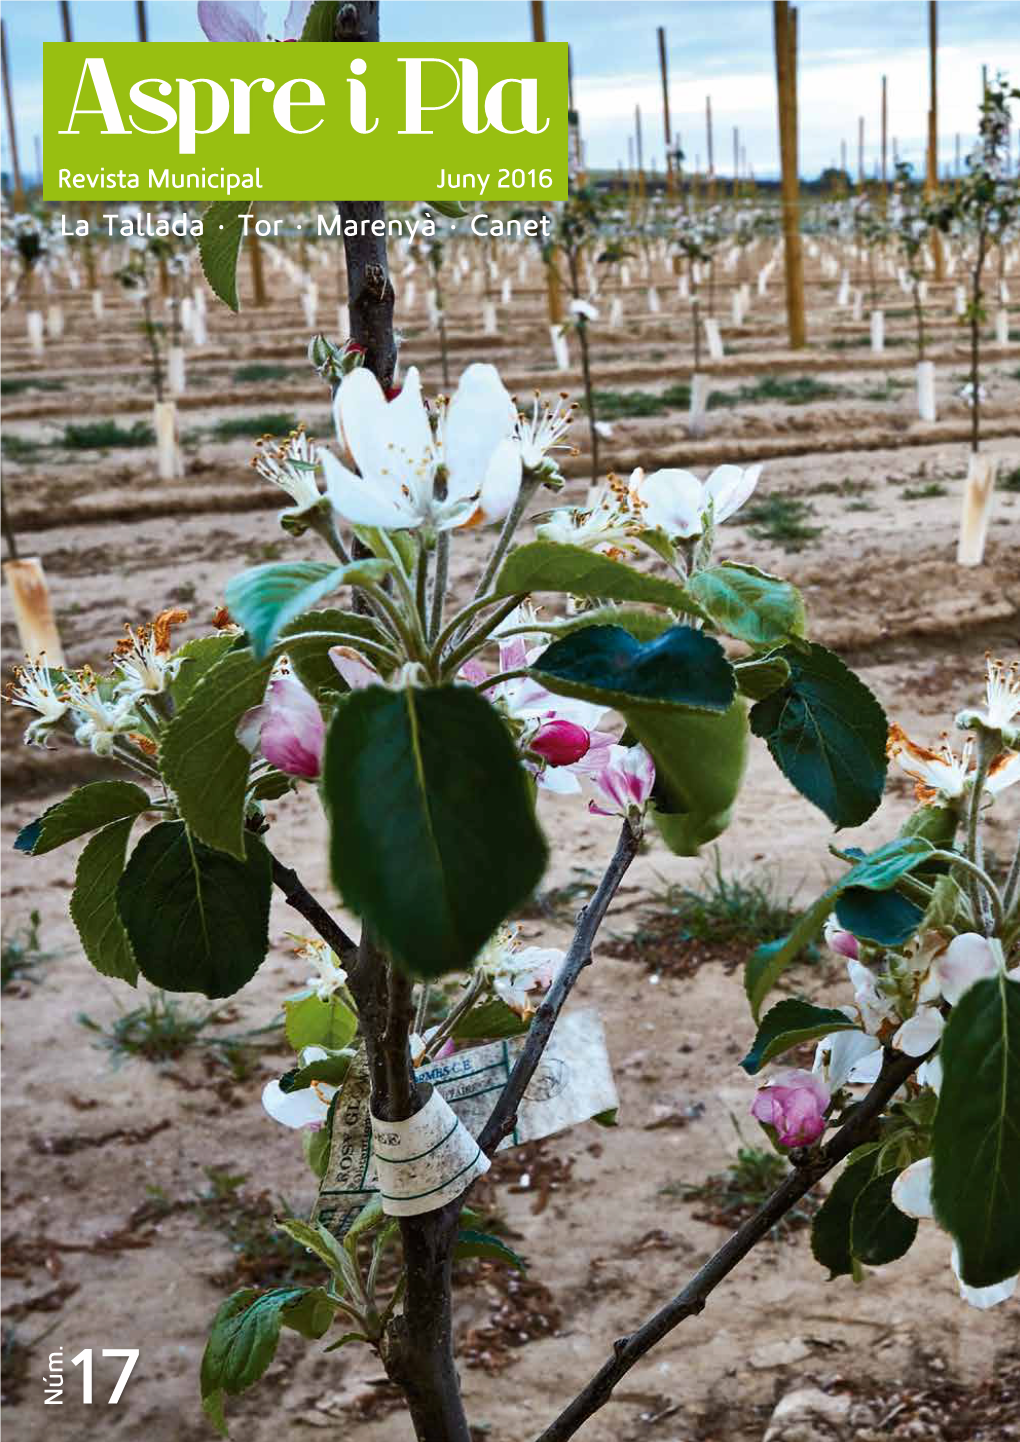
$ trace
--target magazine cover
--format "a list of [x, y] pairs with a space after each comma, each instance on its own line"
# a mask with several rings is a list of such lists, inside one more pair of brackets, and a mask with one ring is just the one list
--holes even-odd
[[2, 309], [2, 1407], [9, 1442], [314, 1442], [1001, 1442], [1018, 1434], [1020, 1249], [1020, 7], [1015, 0], [292, 0], [2, 0]]

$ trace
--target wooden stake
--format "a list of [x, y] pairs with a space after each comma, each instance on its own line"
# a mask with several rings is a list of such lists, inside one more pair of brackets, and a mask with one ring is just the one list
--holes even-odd
[[733, 187], [732, 192], [734, 200], [738, 199], [739, 189], [739, 174], [740, 170], [739, 161], [739, 127], [733, 126]]
[[23, 652], [29, 659], [35, 661], [44, 656], [47, 666], [63, 667], [65, 658], [54, 615], [48, 586], [41, 560], [36, 557], [23, 558], [4, 562], [3, 572], [11, 597], [20, 644]]
[[[563, 309], [559, 275], [553, 258], [546, 265], [547, 295], [548, 315], [550, 326], [559, 326], [563, 319]], [[531, 0], [532, 39], [536, 42], [546, 42], [544, 0]]]
[[11, 160], [14, 185], [13, 208], [17, 211], [24, 210], [25, 200], [18, 154], [8, 57], [6, 22], [0, 19], [0, 61], [2, 72]]
[[[937, 0], [929, 0], [929, 39], [930, 103], [928, 121], [928, 156], [926, 186], [926, 194], [929, 200], [934, 200], [938, 187], [937, 64]], [[931, 231], [935, 281], [944, 281], [944, 258], [940, 232], [935, 228]]]
[[802, 246], [800, 233], [796, 80], [797, 62], [797, 13], [786, 0], [774, 0], [773, 11], [782, 176], [782, 208], [787, 312], [789, 343], [792, 349], [802, 348], [806, 342]]
[[136, 11], [137, 17], [138, 39], [142, 42], [148, 42], [147, 25], [147, 19], [145, 5], [145, 0], [136, 0]]
[[860, 116], [858, 124], [858, 189], [863, 191], [865, 178], [864, 169], [864, 144], [865, 122], [864, 117]]
[[887, 77], [883, 74], [882, 79], [881, 119], [881, 179], [883, 212], [887, 206], [888, 192], [887, 149], [888, 92], [887, 87]]
[[60, 0], [60, 5], [63, 33], [63, 37], [66, 42], [72, 42], [73, 38], [70, 7], [69, 0]]
[[706, 100], [706, 116], [708, 164], [707, 173], [709, 202], [714, 204], [716, 193], [714, 158], [713, 131], [711, 100], [710, 95]]
[[546, 41], [544, 0], [531, 0], [532, 41], [542, 42]]
[[642, 127], [640, 105], [635, 105], [635, 131], [637, 174], [638, 194], [639, 204], [643, 207], [645, 195], [645, 180], [643, 158]]
[[657, 33], [663, 101], [664, 134], [667, 166], [667, 194], [671, 199], [674, 194], [675, 184], [669, 99], [668, 70], [665, 31], [664, 27], [658, 26]]

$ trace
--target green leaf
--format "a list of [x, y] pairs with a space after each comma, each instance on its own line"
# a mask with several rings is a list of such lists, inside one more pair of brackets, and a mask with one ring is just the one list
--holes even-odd
[[339, 1086], [348, 1072], [353, 1053], [348, 1049], [325, 1058], [319, 1059], [285, 1073], [280, 1079], [280, 1087], [283, 1092], [288, 1093], [310, 1087], [317, 1080], [333, 1086]]
[[235, 1293], [221, 1304], [215, 1316], [201, 1364], [200, 1383], [204, 1410], [221, 1432], [226, 1432], [223, 1410], [223, 1395], [237, 1395], [258, 1381], [272, 1361], [276, 1351], [281, 1325], [292, 1326], [307, 1336], [323, 1336], [334, 1313], [323, 1289], [279, 1288], [260, 1294], [257, 1288], [245, 1288]]
[[346, 567], [330, 562], [291, 562], [260, 565], [233, 577], [227, 584], [225, 598], [230, 615], [247, 633], [254, 655], [261, 659], [267, 655], [282, 629], [319, 600], [346, 584], [359, 584], [382, 579], [393, 567], [390, 562], [375, 559], [354, 562]]
[[739, 1065], [752, 1076], [774, 1058], [807, 1041], [820, 1038], [834, 1032], [858, 1029], [855, 1022], [836, 1009], [818, 1007], [799, 999], [787, 998], [772, 1007], [762, 1020], [752, 1047]]
[[202, 676], [190, 698], [165, 731], [160, 755], [165, 779], [175, 793], [180, 814], [201, 841], [236, 858], [244, 859], [244, 810], [251, 756], [236, 738], [236, 727], [246, 711], [262, 702], [272, 666], [272, 659], [257, 661], [249, 649], [232, 650]]
[[654, 603], [677, 611], [707, 619], [702, 609], [683, 586], [640, 571], [603, 555], [575, 546], [543, 541], [536, 541], [517, 547], [509, 553], [496, 580], [495, 594], [508, 596], [539, 591], [559, 591], [603, 601]]
[[900, 877], [923, 865], [932, 848], [923, 836], [900, 836], [862, 857], [832, 886], [803, 913], [787, 936], [759, 946], [745, 967], [745, 988], [753, 1015], [757, 1019], [762, 1001], [782, 973], [821, 932], [830, 912], [841, 895], [849, 888], [860, 887], [875, 891], [888, 890], [895, 886]]
[[208, 283], [216, 295], [235, 313], [240, 311], [236, 280], [236, 271], [243, 234], [243, 208], [237, 200], [216, 202], [202, 214], [203, 233], [199, 238], [199, 252], [202, 268]]
[[494, 1235], [470, 1229], [462, 1229], [458, 1232], [454, 1247], [453, 1258], [460, 1260], [475, 1258], [501, 1262], [521, 1271], [526, 1270], [526, 1264], [520, 1256]]
[[723, 561], [712, 568], [696, 572], [688, 585], [691, 593], [700, 603], [720, 630], [753, 646], [770, 646], [805, 634], [805, 612], [803, 600], [796, 586], [749, 565]]
[[284, 1002], [286, 1037], [297, 1053], [309, 1046], [320, 1046], [330, 1050], [341, 1050], [349, 1046], [357, 1033], [358, 1021], [354, 1012], [337, 996], [326, 1002], [313, 994], [298, 1000], [289, 1000]]
[[717, 838], [728, 826], [746, 766], [748, 743], [747, 708], [739, 697], [722, 715], [647, 707], [624, 707], [623, 714], [631, 733], [651, 754], [656, 766], [653, 818], [668, 847], [677, 855], [697, 855], [700, 847]]
[[525, 1034], [529, 1029], [530, 1023], [498, 997], [493, 997], [470, 1010], [461, 1017], [454, 1027], [452, 1035], [456, 1040], [502, 1040]]
[[755, 701], [764, 699], [787, 684], [791, 674], [790, 665], [784, 658], [776, 655], [770, 655], [755, 659], [736, 662], [734, 667], [738, 690], [745, 696]]
[[727, 711], [735, 696], [734, 671], [717, 640], [688, 626], [674, 626], [652, 642], [640, 643], [620, 626], [589, 627], [552, 643], [529, 668], [529, 673], [555, 693], [625, 708], [633, 705], [681, 707], [718, 712]]
[[640, 641], [654, 640], [674, 624], [672, 617], [662, 612], [611, 605], [597, 607], [555, 620], [546, 627], [543, 633], [551, 639], [559, 638], [593, 626], [618, 625]]
[[867, 1182], [856, 1197], [851, 1220], [850, 1249], [855, 1260], [870, 1266], [884, 1265], [901, 1257], [909, 1250], [916, 1236], [919, 1222], [900, 1211], [892, 1201], [892, 1187], [898, 1173], [896, 1169], [879, 1173]]
[[276, 1225], [300, 1245], [318, 1257], [331, 1272], [342, 1278], [348, 1272], [349, 1259], [343, 1248], [330, 1232], [319, 1223], [311, 1223], [295, 1217], [276, 1218]]
[[908, 898], [894, 891], [875, 892], [861, 887], [851, 887], [836, 901], [835, 912], [840, 924], [859, 938], [887, 946], [899, 946], [916, 932], [924, 914], [924, 910]]
[[128, 817], [104, 828], [87, 843], [78, 860], [70, 903], [70, 913], [88, 960], [102, 974], [136, 985], [138, 972], [130, 941], [117, 909], [117, 886], [124, 869], [128, 841], [134, 818]]
[[829, 1269], [830, 1279], [843, 1275], [851, 1275], [854, 1271], [854, 1261], [850, 1246], [851, 1230], [854, 1207], [859, 1196], [871, 1179], [875, 1165], [875, 1155], [870, 1154], [850, 1163], [839, 1176], [813, 1221], [811, 1242], [812, 1252], [816, 1260]]
[[14, 844], [16, 850], [33, 855], [42, 855], [89, 832], [126, 818], [133, 819], [151, 806], [150, 798], [142, 788], [131, 782], [112, 780], [93, 782], [77, 788], [66, 797], [49, 808], [38, 818], [21, 829]]
[[333, 42], [336, 37], [334, 31], [336, 16], [339, 9], [339, 0], [314, 0], [306, 18], [300, 39], [303, 42]]
[[752, 707], [751, 731], [766, 740], [772, 755], [783, 774], [839, 828], [864, 823], [879, 805], [885, 784], [887, 724], [885, 714], [875, 697], [835, 654], [815, 643], [807, 647], [785, 647], [780, 653], [790, 664], [791, 676], [787, 685]]
[[427, 203], [431, 209], [446, 217], [456, 219], [465, 216], [470, 212], [459, 202], [443, 200], [439, 201], [429, 199]]
[[209, 669], [218, 663], [236, 643], [238, 638], [228, 631], [214, 635], [204, 636], [191, 640], [178, 649], [175, 655], [182, 663], [174, 679], [170, 683], [169, 690], [175, 709], [179, 711], [188, 701], [198, 683]]
[[331, 857], [334, 880], [345, 901], [374, 927], [399, 964], [412, 974], [426, 978], [469, 968], [482, 945], [513, 907], [530, 895], [544, 871], [547, 850], [535, 819], [529, 783], [504, 722], [482, 696], [463, 686], [394, 691], [375, 686], [352, 694], [336, 712], [328, 733], [323, 775], [324, 802], [331, 822]]
[[175, 992], [200, 992], [212, 999], [233, 995], [254, 975], [267, 953], [272, 874], [269, 854], [258, 838], [248, 835], [246, 859], [242, 862], [199, 843], [181, 822], [162, 822], [141, 838], [117, 886], [117, 906], [142, 974], [154, 985]]
[[[312, 694], [318, 696], [326, 691], [343, 692], [346, 686], [328, 654], [331, 646], [348, 645], [357, 649], [361, 639], [390, 647], [392, 642], [373, 619], [356, 613], [328, 608], [299, 615], [281, 629], [274, 654], [286, 654], [295, 673]], [[371, 662], [380, 665], [374, 656]], [[378, 668], [385, 673], [385, 665]]]
[[963, 1282], [975, 1287], [991, 1286], [1020, 1271], [1020, 984], [1001, 973], [973, 984], [953, 1008], [939, 1046], [944, 1076], [934, 1123], [932, 1196], [936, 1217], [957, 1242]]

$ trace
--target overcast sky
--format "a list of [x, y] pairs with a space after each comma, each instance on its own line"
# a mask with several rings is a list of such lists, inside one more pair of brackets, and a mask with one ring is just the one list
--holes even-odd
[[[666, 27], [673, 127], [680, 134], [689, 165], [706, 159], [705, 96], [712, 98], [717, 172], [731, 172], [735, 125], [754, 173], [764, 177], [778, 172], [771, 4], [768, 0], [548, 0], [547, 39], [571, 42], [577, 106], [590, 167], [609, 167], [627, 159], [627, 136], [633, 133], [635, 104], [642, 106], [645, 161], [663, 164], [663, 137], [656, 26]], [[856, 169], [858, 116], [865, 115], [865, 166], [870, 171], [878, 154], [881, 76], [888, 76], [890, 145], [896, 136], [902, 156], [921, 164], [928, 107], [926, 0], [800, 0], [800, 150], [802, 174], [812, 176], [839, 157], [841, 140], [847, 140], [852, 169]], [[953, 162], [956, 132], [962, 133], [965, 154], [976, 127], [982, 65], [1006, 71], [1020, 85], [1020, 0], [939, 0], [940, 160]], [[528, 0], [382, 0], [383, 40], [434, 41], [531, 39]], [[23, 171], [35, 172], [35, 138], [42, 126], [42, 41], [63, 38], [57, 0], [3, 0]], [[136, 38], [134, 0], [71, 0], [74, 40], [119, 40]], [[192, 0], [147, 0], [150, 40], [203, 40]], [[263, 0], [272, 33], [281, 33], [286, 4]], [[10, 165], [6, 124], [3, 137], [3, 166]]]

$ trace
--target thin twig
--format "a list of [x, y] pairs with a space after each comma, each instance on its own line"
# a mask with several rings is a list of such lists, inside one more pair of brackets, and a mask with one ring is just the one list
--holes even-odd
[[680, 1323], [703, 1310], [709, 1295], [784, 1215], [812, 1189], [819, 1180], [869, 1136], [874, 1123], [892, 1097], [924, 1058], [886, 1051], [881, 1075], [866, 1097], [826, 1146], [791, 1173], [751, 1218], [747, 1220], [699, 1270], [688, 1284], [635, 1332], [615, 1342], [613, 1354], [536, 1442], [564, 1442], [575, 1435], [585, 1422], [611, 1399], [614, 1388], [629, 1370]]
[[285, 866], [270, 852], [273, 882], [284, 894], [287, 903], [302, 915], [319, 935], [341, 959], [346, 958], [350, 961], [357, 952], [357, 943], [352, 940], [306, 888], [294, 870]]
[[580, 913], [572, 942], [567, 952], [563, 965], [533, 1019], [521, 1052], [479, 1138], [481, 1149], [491, 1157], [504, 1137], [513, 1130], [519, 1105], [547, 1046], [556, 1022], [582, 970], [591, 960], [591, 947], [598, 929], [621, 882], [638, 851], [641, 836], [625, 820], [612, 858], [594, 894]]

